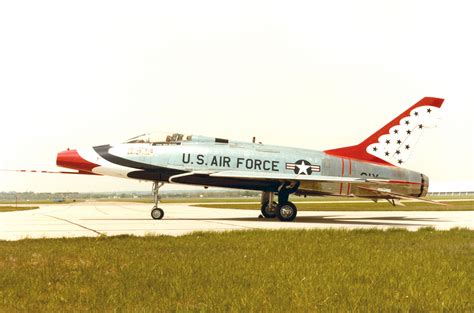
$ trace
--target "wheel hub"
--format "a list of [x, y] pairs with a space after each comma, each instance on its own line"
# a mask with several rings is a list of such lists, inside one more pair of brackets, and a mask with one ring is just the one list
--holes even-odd
[[161, 219], [163, 215], [163, 211], [162, 210], [158, 208], [154, 208], [151, 213], [152, 217], [152, 218], [157, 219]]
[[280, 211], [281, 216], [285, 217], [286, 218], [290, 217], [293, 213], [293, 212], [292, 208], [288, 206], [285, 206], [281, 208]]
[[275, 206], [271, 205], [269, 205], [268, 207], [267, 205], [266, 211], [270, 213], [274, 213], [276, 210]]

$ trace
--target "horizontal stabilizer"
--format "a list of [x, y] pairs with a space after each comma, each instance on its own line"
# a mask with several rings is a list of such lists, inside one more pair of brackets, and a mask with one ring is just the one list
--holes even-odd
[[384, 190], [371, 188], [360, 186], [356, 187], [363, 190], [369, 191], [382, 198], [386, 198], [388, 197], [392, 199], [402, 199], [418, 201], [433, 204], [445, 206], [449, 206], [448, 204], [442, 203], [437, 201], [421, 198], [410, 196], [405, 195], [388, 191]]

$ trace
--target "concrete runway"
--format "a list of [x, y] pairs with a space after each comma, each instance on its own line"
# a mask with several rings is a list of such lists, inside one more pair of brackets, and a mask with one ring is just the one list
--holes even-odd
[[196, 231], [216, 231], [258, 229], [281, 229], [344, 228], [348, 229], [361, 228], [375, 228], [384, 229], [394, 227], [405, 228], [411, 230], [431, 226], [441, 230], [445, 230], [456, 227], [474, 229], [474, 211], [358, 211], [303, 211], [299, 212], [296, 221], [283, 223], [275, 219], [269, 220], [256, 218], [261, 213], [256, 210], [212, 209], [193, 207], [188, 204], [163, 204], [159, 206], [165, 210], [165, 216], [163, 220], [152, 220], [150, 216], [151, 204], [128, 203], [84, 202], [70, 205], [45, 205], [36, 210], [0, 213], [0, 240], [17, 240], [25, 238], [42, 238], [73, 237], [130, 234], [141, 236], [148, 234], [158, 234], [176, 236], [182, 235]]

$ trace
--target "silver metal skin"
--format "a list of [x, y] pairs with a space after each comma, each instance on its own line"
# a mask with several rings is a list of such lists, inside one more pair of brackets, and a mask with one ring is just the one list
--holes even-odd
[[[147, 180], [186, 184], [245, 189], [275, 192], [284, 184], [297, 184], [296, 195], [323, 195], [386, 198], [366, 189], [357, 188], [361, 186], [371, 189], [383, 188], [389, 191], [415, 197], [425, 196], [428, 189], [428, 178], [417, 172], [393, 166], [375, 164], [351, 159], [331, 156], [319, 151], [241, 142], [217, 143], [212, 141], [213, 137], [206, 140], [191, 140], [179, 143], [157, 145], [147, 144], [121, 144], [111, 147], [107, 152], [120, 158], [143, 164], [128, 173], [128, 177]], [[294, 164], [299, 160], [303, 160], [314, 166], [319, 166], [321, 170], [295, 174], [295, 170], [287, 168], [287, 164]], [[335, 182], [317, 179], [318, 178], [335, 177]], [[142, 169], [147, 165], [159, 167], [155, 169]], [[384, 181], [397, 181], [410, 183], [389, 183]], [[139, 152], [147, 151], [144, 155]]]

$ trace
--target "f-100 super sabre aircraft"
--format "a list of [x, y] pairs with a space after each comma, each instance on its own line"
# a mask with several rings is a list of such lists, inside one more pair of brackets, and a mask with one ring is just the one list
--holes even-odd
[[242, 189], [261, 191], [261, 214], [267, 218], [277, 218], [282, 221], [293, 221], [297, 214], [297, 208], [289, 199], [289, 195], [340, 196], [369, 198], [374, 200], [385, 199], [395, 205], [401, 199], [415, 199], [432, 202], [423, 198], [428, 192], [428, 177], [423, 174], [400, 167], [405, 163], [424, 130], [436, 122], [443, 99], [427, 97], [419, 101], [383, 127], [357, 145], [335, 149], [320, 151], [269, 145], [259, 143], [235, 141], [225, 139], [176, 133], [162, 136], [151, 133], [138, 136], [120, 144], [98, 146], [60, 152], [57, 156], [57, 165], [61, 167], [76, 170], [76, 174], [104, 175], [153, 181], [154, 206], [151, 212], [152, 219], [162, 219], [165, 213], [159, 206], [159, 189], [165, 183], [172, 183]]

